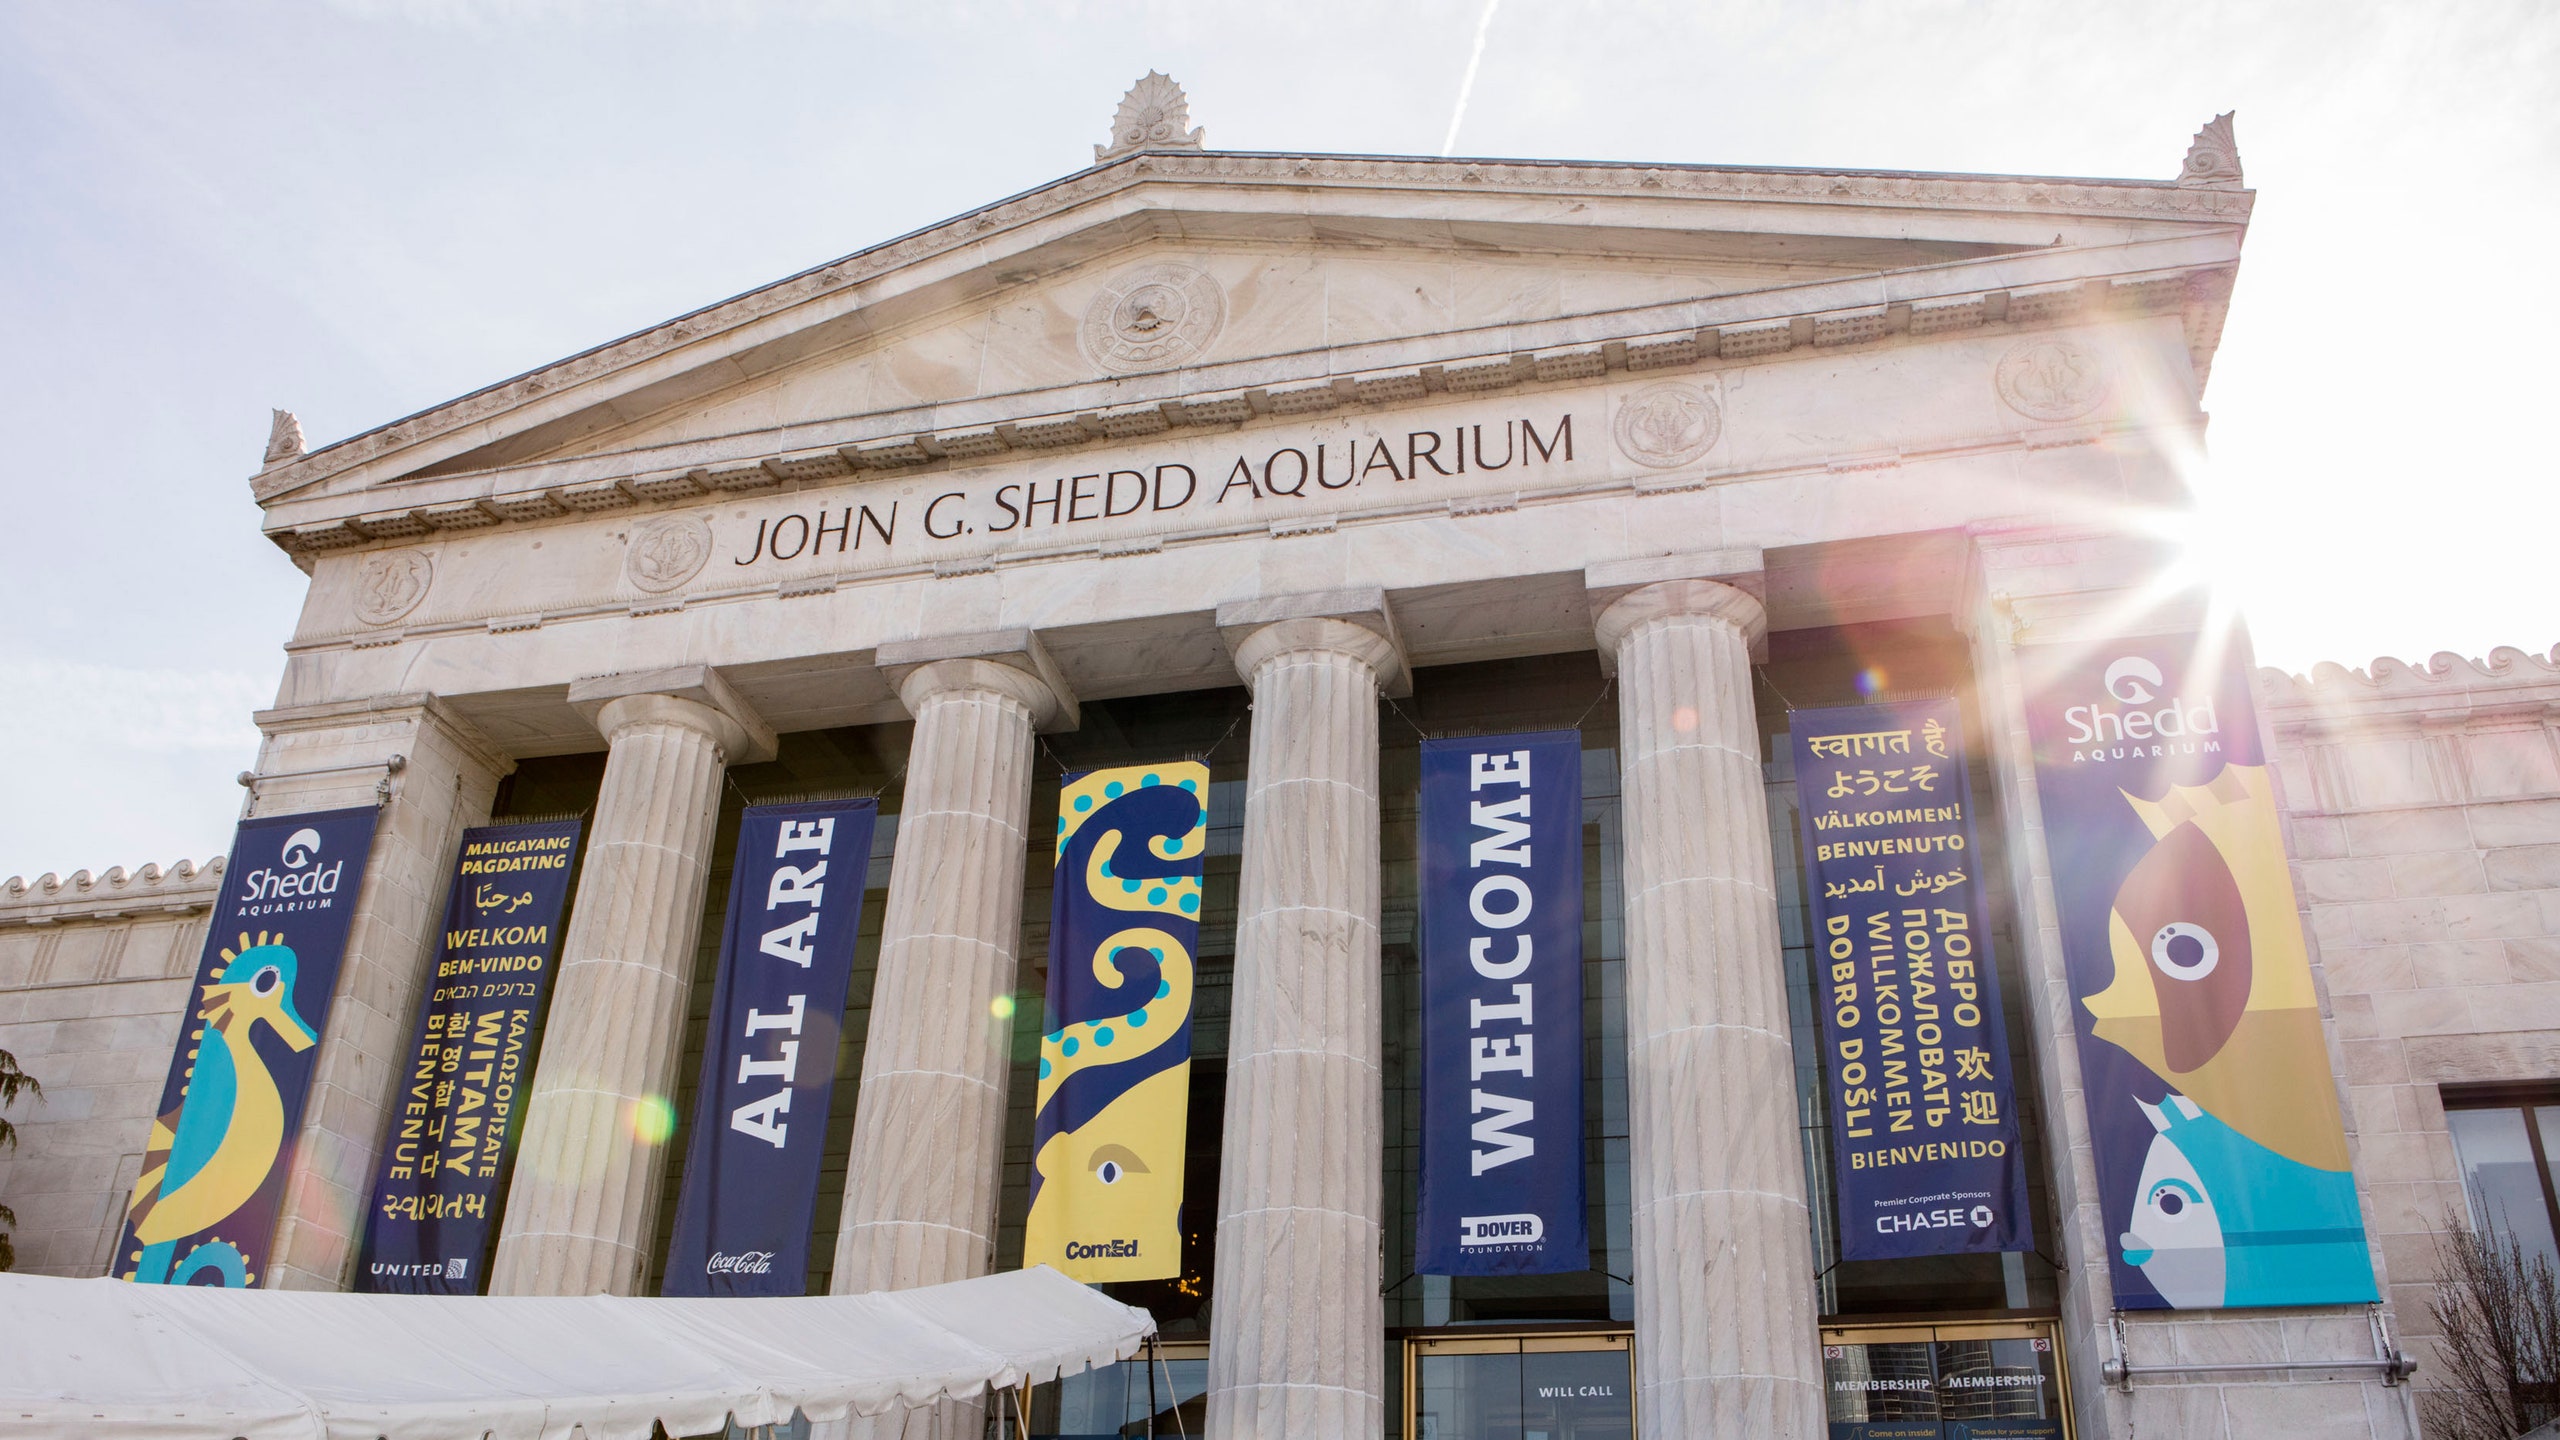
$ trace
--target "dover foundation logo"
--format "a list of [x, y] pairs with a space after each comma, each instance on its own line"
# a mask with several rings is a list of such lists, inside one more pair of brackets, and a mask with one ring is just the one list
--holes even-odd
[[1522, 1213], [1501, 1215], [1462, 1217], [1459, 1222], [1458, 1241], [1460, 1246], [1471, 1249], [1495, 1248], [1528, 1250], [1537, 1247], [1544, 1239], [1545, 1225], [1539, 1215]]

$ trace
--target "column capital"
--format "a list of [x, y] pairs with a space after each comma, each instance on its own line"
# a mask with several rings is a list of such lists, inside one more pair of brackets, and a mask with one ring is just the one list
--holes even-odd
[[1410, 666], [1383, 589], [1374, 586], [1264, 597], [1220, 604], [1215, 620], [1248, 689], [1253, 685], [1255, 673], [1268, 657], [1292, 649], [1312, 648], [1342, 652], [1362, 661], [1377, 675], [1382, 695], [1402, 696], [1411, 694]]
[[933, 696], [959, 689], [988, 690], [1013, 698], [1033, 712], [1035, 729], [1048, 732], [1073, 731], [1080, 723], [1079, 699], [1035, 632], [1027, 627], [923, 637], [884, 643], [876, 651], [876, 662], [912, 716]]
[[730, 766], [768, 761], [778, 752], [775, 732], [712, 666], [700, 664], [603, 675], [575, 681], [569, 686], [568, 701], [608, 738], [630, 724], [653, 720], [684, 725], [711, 735], [721, 744], [724, 762]]
[[1761, 595], [1766, 579], [1756, 567], [1747, 571], [1709, 568], [1744, 553], [1756, 561], [1757, 551], [1644, 560], [1592, 567], [1585, 572], [1601, 666], [1606, 674], [1615, 674], [1620, 646], [1627, 636], [1649, 621], [1672, 616], [1697, 615], [1723, 620], [1740, 631], [1756, 656], [1764, 650], [1768, 619]]
[[1969, 526], [1970, 568], [1956, 622], [1968, 634], [1989, 620], [2011, 641], [2060, 641], [2200, 627], [2210, 610], [2203, 583], [2162, 583], [2177, 572], [2176, 546], [2165, 537], [2107, 526], [1984, 522]]

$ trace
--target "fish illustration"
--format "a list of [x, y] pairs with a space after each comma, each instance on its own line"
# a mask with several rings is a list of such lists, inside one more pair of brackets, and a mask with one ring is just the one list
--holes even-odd
[[2377, 1299], [2352, 1175], [2303, 1165], [2256, 1144], [2183, 1095], [2171, 1093], [2159, 1107], [2136, 1101], [2157, 1132], [2146, 1156], [2126, 1233], [2119, 1237], [2123, 1255], [2172, 1306], [2180, 1308], [2328, 1304]]
[[2156, 841], [2120, 885], [2109, 921], [2115, 975], [2107, 990], [2086, 999], [2093, 1035], [2128, 1052], [2174, 1089], [2253, 1142], [2299, 1165], [2345, 1173], [2349, 1163], [2313, 984], [2284, 853], [2270, 778], [2265, 767], [2234, 764], [2200, 787], [2175, 786], [2158, 802], [2124, 796]]

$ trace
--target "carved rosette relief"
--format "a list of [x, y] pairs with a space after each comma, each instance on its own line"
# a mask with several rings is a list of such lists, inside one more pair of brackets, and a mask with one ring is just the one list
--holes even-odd
[[1684, 465], [1707, 453], [1721, 436], [1722, 416], [1717, 400], [1700, 388], [1685, 383], [1665, 382], [1643, 388], [1619, 403], [1612, 429], [1621, 451], [1639, 463], [1656, 469]]
[[649, 593], [664, 593], [683, 585], [698, 574], [710, 556], [712, 537], [709, 525], [699, 517], [677, 516], [657, 519], [634, 525], [628, 537], [625, 570], [631, 585]]
[[2057, 422], [2079, 418], [2098, 408], [2108, 396], [2111, 382], [2102, 358], [2088, 346], [2064, 337], [2038, 337], [2019, 342], [2004, 355], [1995, 369], [1994, 382], [2001, 399], [2016, 412], [2036, 421]]
[[1178, 367], [1199, 360], [1222, 327], [1227, 311], [1222, 287], [1211, 276], [1181, 264], [1160, 263], [1138, 266], [1115, 275], [1091, 301], [1079, 331], [1085, 353], [1100, 367], [1120, 374]]
[[354, 607], [357, 618], [370, 626], [387, 626], [407, 615], [421, 603], [433, 581], [433, 565], [427, 553], [412, 549], [378, 552], [366, 557], [358, 574]]

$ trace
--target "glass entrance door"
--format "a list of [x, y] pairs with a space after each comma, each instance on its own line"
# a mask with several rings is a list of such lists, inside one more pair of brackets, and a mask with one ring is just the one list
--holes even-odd
[[1630, 1337], [1625, 1334], [1549, 1334], [1420, 1338], [1407, 1342], [1407, 1436], [1414, 1440], [1631, 1440], [1634, 1433]]
[[2051, 1322], [2032, 1321], [1826, 1329], [1822, 1336], [1830, 1440], [2067, 1440], [2070, 1435], [2057, 1347]]

